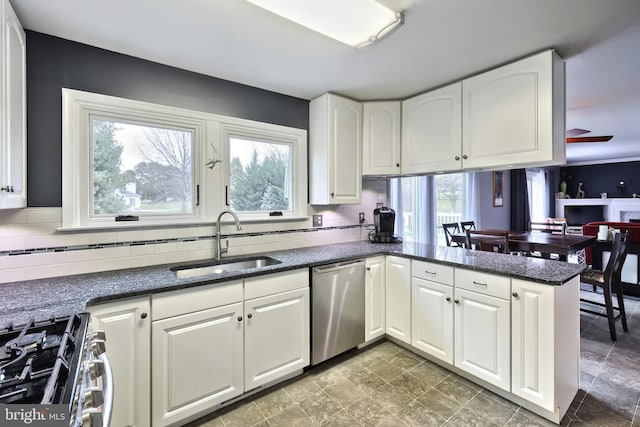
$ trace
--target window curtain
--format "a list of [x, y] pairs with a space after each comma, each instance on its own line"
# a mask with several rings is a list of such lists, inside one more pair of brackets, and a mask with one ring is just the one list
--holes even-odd
[[396, 178], [390, 180], [390, 207], [396, 211], [396, 234], [402, 236], [405, 242], [437, 244], [436, 223], [436, 198], [434, 180], [433, 176], [418, 176], [420, 177]]
[[461, 221], [468, 221], [472, 220], [476, 222], [476, 227], [479, 226], [480, 219], [478, 213], [479, 200], [478, 195], [480, 191], [479, 185], [479, 181], [475, 172], [463, 173], [463, 194], [461, 210]]
[[511, 208], [510, 217], [510, 229], [516, 231], [524, 231], [529, 229], [530, 220], [527, 183], [527, 177], [525, 169], [510, 170], [510, 204]]

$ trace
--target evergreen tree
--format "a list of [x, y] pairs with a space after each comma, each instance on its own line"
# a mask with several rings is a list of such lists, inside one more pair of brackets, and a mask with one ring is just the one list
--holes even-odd
[[120, 174], [121, 159], [123, 148], [115, 139], [115, 134], [116, 128], [114, 123], [106, 121], [99, 121], [95, 120], [93, 125], [94, 141], [94, 170], [93, 183], [94, 197], [93, 206], [95, 214], [116, 214], [127, 210], [127, 206], [124, 201], [117, 193], [124, 190], [125, 182], [125, 177]]

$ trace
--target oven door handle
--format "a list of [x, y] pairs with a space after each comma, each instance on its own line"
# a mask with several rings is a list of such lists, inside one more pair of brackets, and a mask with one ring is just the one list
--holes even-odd
[[114, 385], [112, 369], [107, 356], [106, 353], [102, 353], [97, 357], [104, 362], [105, 371], [102, 377], [103, 379], [103, 386], [104, 402], [102, 406], [102, 416], [103, 422], [102, 427], [110, 427], [110, 424], [113, 407], [114, 389]]

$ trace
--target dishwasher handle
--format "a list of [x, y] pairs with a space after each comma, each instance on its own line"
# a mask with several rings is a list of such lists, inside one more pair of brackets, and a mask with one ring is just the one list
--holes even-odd
[[325, 273], [338, 271], [350, 268], [360, 264], [364, 265], [364, 260], [355, 260], [353, 261], [348, 261], [320, 267], [316, 267], [312, 270], [314, 274], [321, 274]]

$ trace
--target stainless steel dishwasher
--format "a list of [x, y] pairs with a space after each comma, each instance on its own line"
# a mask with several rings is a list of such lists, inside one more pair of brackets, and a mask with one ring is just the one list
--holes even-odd
[[312, 279], [312, 332], [311, 361], [312, 365], [317, 364], [354, 347], [364, 342], [365, 338], [365, 263], [361, 260], [357, 260], [313, 268]]

